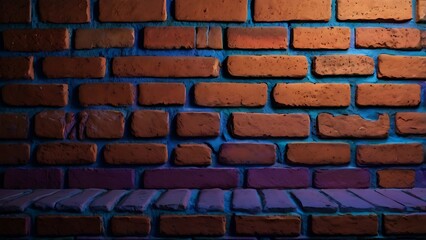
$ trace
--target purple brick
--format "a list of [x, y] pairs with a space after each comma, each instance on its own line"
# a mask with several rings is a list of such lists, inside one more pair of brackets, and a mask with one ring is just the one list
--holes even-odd
[[232, 209], [238, 211], [242, 211], [252, 213], [257, 213], [261, 211], [262, 207], [261, 200], [256, 190], [254, 189], [235, 189], [233, 192], [232, 205]]
[[426, 189], [422, 188], [412, 188], [414, 189], [409, 189], [403, 190], [406, 192], [411, 195], [426, 201]]
[[185, 168], [187, 169], [160, 169], [146, 170], [144, 174], [144, 188], [164, 189], [185, 188], [207, 189], [205, 188], [219, 188], [226, 189], [238, 187], [239, 178], [239, 174], [237, 169], [224, 168], [216, 169]]
[[309, 170], [306, 168], [262, 168], [260, 169], [252, 169], [248, 170], [247, 175], [247, 187], [259, 189], [260, 188], [305, 188], [309, 186]]
[[115, 208], [115, 209], [119, 211], [136, 212], [144, 212], [150, 203], [156, 192], [155, 190], [136, 190], [125, 197]]
[[376, 210], [393, 211], [397, 211], [402, 212], [405, 208], [404, 206], [382, 195], [378, 193], [372, 189], [352, 189], [348, 191], [350, 191], [365, 200], [370, 203], [376, 207]]
[[378, 189], [375, 191], [399, 203], [404, 205], [407, 209], [408, 210], [420, 210], [425, 211], [426, 209], [426, 202], [418, 199], [407, 194], [400, 190], [394, 189]]
[[419, 169], [416, 173], [416, 179], [415, 186], [421, 188], [426, 188], [426, 170], [424, 169], [420, 170]]
[[16, 168], [6, 169], [4, 184], [5, 188], [14, 189], [39, 189], [43, 188], [48, 189], [55, 189], [62, 188], [63, 184], [63, 173], [61, 169], [57, 168], [48, 168], [38, 169], [34, 168], [30, 169]]
[[5, 199], [16, 198], [20, 196], [29, 192], [31, 191], [29, 190], [14, 190], [4, 189], [0, 189], [0, 201], [1, 201]]
[[34, 207], [39, 209], [46, 210], [51, 210], [55, 209], [56, 203], [60, 201], [61, 201], [81, 192], [81, 190], [77, 189], [65, 189], [57, 192], [56, 193], [46, 197], [34, 203]]
[[315, 187], [323, 189], [335, 189], [356, 188], [368, 188], [370, 185], [370, 174], [368, 169], [338, 169], [332, 170], [327, 169], [323, 170], [316, 170], [314, 176], [314, 183]]
[[329, 198], [317, 190], [311, 189], [302, 189], [300, 190], [293, 190], [292, 193], [298, 201], [300, 204], [303, 210], [307, 212], [322, 212], [333, 213], [337, 211], [338, 205], [330, 200]]
[[221, 189], [204, 189], [206, 190], [201, 190], [199, 196], [197, 206], [197, 208], [199, 212], [218, 211], [224, 211], [224, 191]]
[[90, 205], [90, 209], [93, 211], [105, 211], [110, 212], [118, 202], [127, 192], [126, 190], [111, 190], [101, 196], [97, 197]]
[[271, 189], [266, 189], [261, 191], [261, 195], [263, 196], [263, 200], [265, 205], [264, 208], [265, 211], [276, 212], [291, 212], [296, 211], [296, 206], [291, 200], [287, 192], [283, 190]]
[[88, 205], [92, 202], [94, 198], [104, 192], [105, 192], [105, 190], [97, 189], [85, 189], [80, 193], [73, 196], [67, 199], [65, 199], [61, 201], [56, 204], [56, 209], [60, 211], [82, 212], [86, 209]]
[[322, 190], [322, 193], [323, 192], [332, 198], [339, 203], [340, 209], [340, 211], [345, 212], [357, 212], [370, 211], [374, 210], [374, 206], [372, 205], [348, 191], [343, 189], [330, 189], [326, 190]]
[[191, 195], [191, 191], [187, 189], [172, 189], [174, 190], [169, 190], [163, 193], [160, 198], [156, 201], [155, 206], [155, 207], [159, 209], [170, 210], [183, 210], [187, 209], [189, 201]]
[[35, 190], [31, 193], [5, 203], [4, 204], [0, 206], [0, 211], [3, 212], [24, 212], [27, 207], [28, 207], [34, 202], [42, 198], [53, 194], [57, 192], [59, 190], [45, 189], [38, 189], [36, 190]]
[[70, 188], [91, 188], [114, 189], [130, 189], [135, 187], [135, 171], [132, 169], [103, 169], [85, 168], [80, 169], [70, 169], [68, 173], [69, 185]]

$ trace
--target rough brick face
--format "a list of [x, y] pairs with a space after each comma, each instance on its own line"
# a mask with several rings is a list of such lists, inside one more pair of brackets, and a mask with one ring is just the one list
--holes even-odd
[[91, 235], [97, 236], [103, 234], [103, 224], [101, 216], [74, 216], [52, 215], [43, 215], [36, 218], [36, 230], [38, 236], [57, 236], [55, 237], [72, 235], [76, 236], [93, 236]]
[[331, 17], [331, 1], [329, 0], [321, 1], [323, 0], [288, 0], [290, 1], [282, 0], [255, 0], [254, 5], [254, 20], [260, 22], [292, 21], [328, 21]]
[[86, 23], [90, 22], [90, 0], [40, 0], [38, 3], [39, 10], [40, 16], [39, 14], [40, 21], [44, 22], [57, 23]]
[[377, 215], [357, 215], [345, 214], [347, 215], [331, 216], [311, 216], [311, 226], [312, 232], [316, 235], [329, 235], [338, 235], [342, 236], [347, 235], [369, 235], [373, 236], [378, 234], [379, 224]]
[[330, 55], [326, 56], [315, 56], [313, 60], [313, 72], [320, 76], [337, 76], [372, 75], [375, 69], [375, 64], [373, 58], [368, 56], [360, 55]]
[[31, 22], [31, 1], [29, 0], [5, 0], [0, 2], [0, 12], [3, 12], [0, 16], [0, 23], [27, 23]]
[[186, 216], [178, 215], [162, 215], [160, 217], [159, 224], [160, 234], [167, 236], [186, 236], [191, 235], [214, 236], [221, 236], [225, 234], [226, 230], [226, 217], [221, 215], [190, 215]]
[[421, 33], [419, 29], [411, 28], [357, 28], [356, 31], [356, 44], [355, 42], [357, 48], [379, 48], [402, 49], [421, 49]]
[[358, 188], [368, 188], [370, 185], [370, 172], [366, 169], [319, 169], [321, 170], [316, 170], [314, 174], [314, 178], [313, 182], [315, 187], [321, 189], [328, 189], [330, 188], [335, 189]]
[[340, 49], [342, 50], [350, 48], [350, 39], [351, 31], [349, 28], [337, 27], [332, 27], [324, 28], [326, 27], [316, 28], [305, 28], [300, 27], [296, 28], [293, 28], [292, 37], [293, 37], [292, 46], [296, 49], [320, 49], [324, 50], [329, 49]]
[[202, 144], [180, 144], [175, 148], [174, 153], [174, 163], [181, 166], [186, 165], [210, 165], [212, 161], [212, 150], [208, 145]]
[[191, 49], [195, 47], [195, 28], [191, 27], [144, 27], [144, 48], [151, 49]]
[[276, 146], [272, 144], [268, 144], [232, 143], [226, 143], [221, 146], [219, 154], [219, 162], [226, 165], [250, 164], [254, 164], [271, 165], [275, 163], [276, 159]]
[[69, 49], [70, 45], [70, 38], [69, 33], [67, 29], [16, 29], [12, 30], [7, 30], [3, 32], [3, 40], [5, 49], [11, 51], [33, 52], [42, 51], [59, 51]]
[[164, 21], [167, 19], [166, 4], [166, 0], [103, 0], [99, 0], [99, 20], [102, 22], [136, 22], [159, 21]]
[[150, 218], [146, 216], [113, 216], [110, 221], [112, 235], [117, 236], [145, 236], [149, 234], [151, 227]]
[[377, 170], [377, 185], [382, 188], [412, 188], [414, 187], [415, 177], [415, 171], [406, 169], [385, 169], [381, 170]]
[[383, 217], [384, 229], [385, 235], [395, 235], [418, 234], [425, 234], [426, 232], [424, 225], [426, 221], [426, 214], [386, 214]]
[[216, 113], [202, 112], [182, 112], [177, 115], [176, 120], [177, 135], [181, 137], [215, 137], [219, 135], [220, 131], [220, 114]]
[[64, 174], [62, 170], [58, 168], [36, 168], [32, 169], [16, 168], [10, 168], [6, 170], [4, 177], [4, 188], [9, 189], [55, 189], [63, 187], [63, 180]]
[[30, 159], [30, 145], [28, 144], [0, 144], [0, 165], [20, 165], [28, 163]]
[[381, 78], [411, 79], [422, 79], [426, 78], [426, 57], [395, 56], [382, 54], [378, 57], [378, 77]]
[[0, 58], [0, 79], [14, 80], [15, 79], [34, 79], [33, 58], [33, 57], [4, 57]]
[[139, 89], [139, 96], [138, 101], [140, 105], [184, 105], [186, 101], [186, 88], [184, 84], [180, 83], [143, 83], [138, 85]]
[[62, 139], [67, 138], [68, 134], [72, 135], [71, 132], [75, 124], [74, 113], [67, 113], [63, 111], [57, 110], [53, 110], [51, 111], [46, 111], [40, 112], [36, 115], [34, 120], [35, 124], [34, 125], [34, 129], [36, 136], [44, 138]]
[[412, 19], [412, 0], [390, 0], [386, 1], [378, 0], [337, 0], [337, 16], [338, 20], [346, 21], [347, 20], [354, 20], [377, 21], [407, 21]]
[[135, 39], [135, 34], [133, 28], [109, 28], [107, 29], [77, 29], [75, 32], [75, 48], [78, 49], [108, 48], [120, 48], [133, 47]]
[[267, 27], [245, 28], [240, 27], [236, 28], [227, 28], [227, 44], [228, 48], [233, 49], [287, 49], [288, 44], [287, 35], [287, 29], [282, 27]]
[[312, 165], [340, 165], [349, 163], [351, 158], [351, 152], [349, 144], [339, 143], [288, 143], [287, 146], [286, 159], [289, 163], [293, 164]]
[[122, 138], [124, 134], [124, 129], [125, 121], [123, 113], [116, 111], [100, 111], [94, 110], [92, 111], [84, 111], [79, 113], [79, 127], [78, 125], [79, 137], [81, 139], [87, 138], [98, 139], [107, 139]]
[[10, 84], [6, 85], [2, 88], [2, 95], [4, 103], [13, 106], [41, 106], [62, 107], [68, 104], [68, 84]]
[[424, 159], [423, 154], [423, 148], [421, 144], [381, 144], [377, 145], [357, 145], [357, 163], [364, 165], [380, 165], [393, 164], [398, 165], [415, 164], [419, 164], [423, 163]]
[[109, 144], [105, 146], [103, 153], [106, 163], [115, 165], [124, 164], [144, 165], [161, 164], [165, 163], [167, 160], [167, 147], [162, 144]]
[[43, 72], [46, 77], [51, 78], [102, 78], [105, 76], [106, 68], [106, 59], [101, 57], [65, 57], [46, 57], [43, 62]]
[[11, 237], [24, 236], [28, 236], [30, 232], [30, 224], [31, 220], [30, 217], [25, 216], [21, 217], [11, 217], [3, 216], [5, 217], [0, 217], [0, 226], [2, 226], [0, 229], [0, 236], [7, 236]]
[[424, 113], [408, 112], [398, 112], [395, 116], [396, 132], [401, 135], [421, 135], [426, 134], [426, 114]]
[[96, 162], [97, 148], [96, 144], [78, 143], [48, 143], [46, 144], [42, 144], [37, 147], [37, 153], [36, 157], [38, 163], [42, 164], [51, 165], [67, 165], [90, 164]]
[[131, 105], [134, 103], [135, 93], [135, 89], [133, 85], [129, 83], [95, 83], [93, 84], [84, 84], [80, 85], [79, 90], [79, 101], [82, 106], [103, 105], [120, 106], [127, 105]]
[[116, 189], [129, 189], [134, 188], [135, 184], [135, 171], [132, 169], [127, 169], [123, 168], [117, 169], [87, 168], [74, 168], [68, 170], [68, 182], [69, 188], [93, 188]]
[[182, 21], [207, 21], [230, 22], [245, 22], [247, 19], [247, 0], [224, 0], [220, 1], [212, 0], [175, 0], [175, 16], [177, 20]]
[[416, 14], [416, 18], [417, 22], [426, 22], [426, 1], [422, 0], [418, 0], [417, 3]]
[[301, 218], [295, 215], [285, 216], [238, 216], [234, 216], [235, 224], [235, 231], [237, 235], [262, 235], [271, 236], [269, 235], [278, 236], [296, 236], [300, 235], [301, 227]]
[[395, 107], [411, 107], [418, 106], [420, 102], [421, 89], [420, 85], [414, 84], [357, 84], [356, 100], [356, 104], [363, 107], [370, 106]]
[[169, 116], [168, 112], [156, 110], [145, 110], [140, 111], [135, 111], [132, 116], [131, 124], [131, 128], [132, 134], [136, 137], [144, 138], [163, 137], [167, 136], [169, 132]]
[[1, 115], [0, 113], [0, 139], [25, 139], [28, 137], [29, 129], [29, 119], [27, 115], [25, 114], [6, 113], [2, 113]]

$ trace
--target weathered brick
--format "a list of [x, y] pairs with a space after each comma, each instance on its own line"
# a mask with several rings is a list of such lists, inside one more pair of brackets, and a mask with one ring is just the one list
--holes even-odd
[[236, 77], [281, 77], [302, 78], [307, 75], [308, 68], [308, 64], [307, 60], [305, 56], [297, 56], [275, 55], [262, 56], [238, 55], [229, 56], [227, 60], [227, 69], [230, 75]]
[[315, 187], [321, 189], [335, 189], [358, 188], [366, 188], [370, 187], [370, 173], [368, 169], [321, 169], [314, 172], [314, 178], [313, 182]]
[[310, 133], [310, 117], [306, 114], [272, 114], [250, 113], [233, 113], [231, 116], [231, 131], [234, 136], [241, 137], [308, 137]]
[[129, 216], [115, 216], [111, 217], [110, 223], [111, 229], [111, 234], [114, 236], [144, 236], [148, 235], [151, 229], [151, 222], [149, 217], [145, 216], [138, 216], [133, 215]]
[[9, 168], [5, 171], [4, 180], [4, 188], [9, 189], [59, 189], [63, 187], [63, 178], [64, 174], [62, 170], [58, 168], [30, 168], [32, 169], [24, 168]]
[[328, 113], [322, 113], [318, 115], [317, 120], [318, 135], [323, 138], [387, 138], [389, 133], [390, 126], [390, 122], [388, 114], [379, 114], [378, 119], [376, 120], [367, 120], [358, 115], [344, 115], [334, 116]]
[[20, 165], [28, 163], [30, 159], [30, 145], [28, 144], [0, 144], [0, 165]]
[[386, 165], [393, 164], [397, 165], [410, 164], [419, 164], [423, 163], [424, 159], [423, 154], [423, 148], [422, 144], [411, 143], [413, 144], [388, 144], [366, 145], [357, 145], [357, 163], [364, 165]]
[[90, 0], [39, 0], [38, 3], [39, 13], [39, 17], [40, 21], [44, 22], [57, 23], [86, 23], [90, 22]]
[[159, 230], [161, 235], [172, 236], [187, 236], [191, 235], [212, 236], [223, 236], [226, 232], [226, 217], [222, 215], [161, 215], [159, 221]]
[[46, 57], [43, 61], [43, 67], [42, 65], [44, 75], [49, 78], [102, 78], [105, 76], [106, 68], [106, 59], [102, 57]]
[[412, 214], [384, 214], [383, 219], [383, 226], [385, 235], [405, 235], [426, 234], [426, 230], [424, 226], [426, 222], [426, 214], [418, 213]]
[[331, 0], [263, 0], [255, 0], [254, 5], [254, 20], [260, 22], [292, 21], [329, 21], [331, 17]]
[[256, 235], [277, 236], [299, 236], [301, 233], [301, 220], [300, 216], [294, 215], [282, 215], [254, 216], [249, 216], [238, 215], [234, 216], [235, 226], [235, 231], [237, 235], [248, 235], [252, 236]]
[[348, 164], [351, 158], [351, 154], [350, 145], [345, 143], [288, 143], [287, 146], [286, 159], [289, 163], [293, 164], [314, 165], [337, 165]]
[[19, 79], [34, 79], [33, 59], [32, 55], [31, 57], [4, 57], [0, 58], [0, 79], [6, 79], [10, 80]]
[[131, 123], [131, 129], [133, 136], [138, 137], [145, 138], [160, 137], [164, 137], [168, 135], [169, 131], [169, 116], [168, 112], [157, 110], [139, 110], [141, 111], [136, 111], [132, 114]]
[[122, 164], [147, 165], [158, 164], [162, 164], [166, 163], [168, 155], [167, 152], [167, 146], [163, 144], [126, 144], [109, 144], [105, 146], [103, 154], [106, 163], [116, 165]]
[[220, 130], [220, 114], [213, 112], [179, 112], [176, 117], [176, 127], [177, 135], [181, 137], [214, 137], [219, 136]]
[[351, 20], [382, 21], [407, 21], [412, 19], [412, 0], [390, 0], [386, 1], [378, 0], [337, 0], [337, 18], [342, 21]]
[[401, 135], [421, 135], [426, 134], [426, 115], [425, 113], [415, 112], [398, 112], [395, 116], [396, 132]]
[[0, 139], [25, 139], [28, 137], [29, 129], [29, 119], [27, 115], [23, 113], [1, 113], [0, 116]]
[[418, 0], [417, 3], [416, 14], [416, 18], [417, 22], [426, 22], [426, 1], [424, 0]]
[[65, 50], [70, 48], [70, 37], [69, 33], [67, 29], [11, 29], [3, 32], [4, 49], [11, 51], [35, 52], [42, 51], [58, 51]]
[[254, 164], [271, 165], [275, 163], [276, 159], [276, 145], [272, 144], [267, 144], [237, 143], [226, 143], [222, 144], [219, 152], [219, 157], [218, 161], [222, 164], [230, 165], [243, 164]]
[[180, 166], [189, 165], [210, 165], [212, 161], [212, 150], [208, 145], [202, 144], [179, 144], [174, 150], [174, 162], [175, 164]]
[[199, 49], [214, 49], [219, 50], [223, 49], [223, 43], [222, 28], [220, 27], [197, 27], [197, 31], [196, 46]]
[[151, 49], [193, 49], [195, 46], [195, 27], [144, 27], [144, 48]]
[[296, 27], [298, 28], [293, 28], [292, 35], [293, 40], [291, 45], [296, 49], [320, 49], [325, 50], [330, 49], [340, 49], [342, 50], [349, 49], [350, 46], [351, 32], [350, 28], [342, 27], [320, 27], [314, 28], [300, 27]]
[[208, 48], [208, 40], [209, 28], [207, 27], [197, 27], [196, 32], [196, 48], [200, 49], [204, 49]]
[[350, 105], [351, 97], [350, 84], [331, 84], [319, 83], [315, 84], [311, 83], [296, 83], [294, 84], [277, 84], [273, 90], [273, 97], [275, 102], [280, 106], [295, 107], [346, 107]]
[[164, 21], [167, 19], [166, 0], [99, 0], [99, 20], [102, 22], [136, 22], [159, 21]]
[[65, 111], [57, 110], [52, 110], [50, 111], [46, 111], [40, 112], [36, 114], [34, 120], [35, 120], [34, 129], [36, 136], [44, 138], [48, 138], [61, 139], [67, 138], [68, 134], [69, 134], [73, 137], [71, 132], [74, 127], [75, 123], [74, 117], [74, 113], [66, 113]]
[[36, 230], [37, 236], [82, 236], [80, 235], [87, 236], [100, 236], [103, 232], [103, 222], [101, 216], [75, 216], [53, 215], [39, 215], [36, 219]]
[[132, 105], [134, 102], [135, 94], [135, 90], [134, 86], [130, 83], [93, 83], [91, 84], [84, 84], [80, 85], [79, 90], [79, 101], [82, 106], [103, 105], [119, 106], [128, 105]]
[[237, 27], [232, 27], [227, 29], [227, 42], [228, 48], [233, 49], [287, 49], [288, 44], [287, 37], [287, 29], [283, 27], [255, 27], [251, 28]]
[[224, 0], [220, 1], [212, 0], [175, 0], [175, 16], [177, 20], [184, 21], [207, 21], [230, 22], [245, 22], [247, 19], [247, 13], [248, 5], [247, 0]]
[[68, 170], [68, 182], [69, 188], [90, 188], [113, 189], [131, 189], [135, 187], [135, 169], [117, 168], [107, 168], [109, 169], [101, 168], [73, 168]]
[[377, 215], [373, 214], [367, 215], [357, 215], [347, 214], [345, 215], [334, 215], [336, 216], [329, 215], [319, 216], [313, 215], [311, 218], [311, 228], [312, 232], [316, 235], [331, 236], [355, 235], [360, 236], [369, 235], [373, 236], [378, 234], [379, 224]]
[[421, 32], [422, 43], [422, 47], [425, 48], [426, 48], [426, 30]]
[[31, 21], [31, 1], [29, 0], [2, 0], [4, 1], [0, 1], [0, 12], [2, 13], [0, 16], [0, 23], [30, 23]]
[[138, 101], [140, 105], [184, 105], [186, 101], [186, 89], [184, 83], [142, 83], [138, 85], [139, 90], [139, 94]]
[[305, 188], [309, 187], [310, 183], [310, 174], [307, 168], [254, 168], [247, 170], [247, 182], [246, 184], [248, 188], [264, 189], [265, 188]]
[[77, 29], [75, 32], [75, 48], [78, 49], [108, 48], [121, 48], [132, 47], [134, 46], [135, 38], [134, 29], [130, 28], [107, 28], [103, 29]]
[[415, 171], [410, 169], [383, 169], [377, 171], [377, 183], [379, 187], [384, 188], [412, 188], [414, 187], [415, 179]]
[[414, 107], [420, 105], [421, 91], [421, 86], [417, 84], [357, 84], [356, 101], [357, 106], [376, 106], [399, 107]]
[[396, 56], [381, 54], [378, 58], [378, 78], [386, 78], [409, 79], [426, 79], [426, 57], [402, 56]]
[[174, 77], [178, 78], [189, 77], [218, 77], [220, 68], [218, 59], [210, 57], [175, 57], [153, 56], [131, 56], [129, 57], [118, 57], [114, 58], [112, 66], [113, 74], [118, 77]]
[[375, 68], [375, 64], [373, 58], [363, 55], [326, 55], [324, 56], [315, 56], [313, 60], [313, 72], [320, 76], [333, 76], [337, 75], [350, 76], [359, 76], [370, 75], [374, 74]]
[[37, 150], [36, 158], [38, 163], [48, 165], [69, 165], [90, 164], [96, 162], [97, 148], [97, 144], [81, 143], [46, 143], [38, 145]]
[[110, 139], [119, 138], [123, 137], [124, 133], [125, 120], [122, 112], [115, 111], [90, 110], [86, 111], [80, 112], [78, 117], [79, 119], [79, 138], [82, 139], [86, 138], [99, 139]]
[[411, 28], [356, 28], [356, 41], [355, 43], [357, 48], [379, 48], [402, 49], [421, 49], [421, 33], [419, 29]]
[[2, 89], [2, 94], [3, 102], [8, 105], [15, 106], [41, 106], [62, 107], [68, 104], [68, 84], [11, 84], [5, 85]]
[[9, 237], [28, 236], [30, 233], [31, 225], [30, 227], [31, 219], [29, 216], [3, 216], [1, 217], [0, 218], [0, 236], [5, 237]]

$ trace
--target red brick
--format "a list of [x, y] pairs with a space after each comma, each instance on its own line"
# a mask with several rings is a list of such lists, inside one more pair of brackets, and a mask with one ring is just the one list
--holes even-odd
[[421, 135], [426, 134], [426, 115], [425, 113], [415, 112], [399, 112], [395, 114], [396, 132], [401, 135]]
[[12, 30], [7, 30], [3, 32], [4, 49], [11, 51], [35, 52], [42, 51], [58, 51], [65, 50], [70, 48], [70, 37], [69, 33], [67, 29], [14, 29]]
[[425, 48], [426, 48], [426, 31], [422, 31], [421, 33], [422, 41], [422, 47]]
[[385, 78], [408, 79], [426, 79], [426, 57], [402, 56], [396, 56], [381, 54], [378, 58], [378, 78]]
[[132, 115], [131, 125], [131, 129], [133, 136], [138, 137], [144, 138], [163, 137], [167, 136], [169, 132], [169, 116], [168, 112], [156, 110], [142, 110], [138, 111], [135, 111]]
[[384, 214], [383, 219], [383, 226], [385, 235], [405, 235], [426, 234], [426, 228], [424, 227], [426, 223], [426, 214], [418, 213], [412, 214]]
[[221, 164], [230, 165], [246, 164], [247, 165], [254, 164], [271, 165], [275, 163], [277, 157], [276, 154], [276, 145], [272, 144], [243, 143], [226, 143], [221, 146], [219, 153], [219, 158], [218, 160]]
[[28, 236], [30, 233], [31, 226], [30, 228], [31, 218], [28, 216], [3, 216], [1, 217], [0, 218], [0, 236], [4, 237], [6, 236], [11, 237], [24, 236]]
[[424, 0], [418, 0], [417, 3], [416, 14], [416, 18], [417, 22], [426, 22], [426, 1]]
[[46, 57], [43, 62], [43, 72], [46, 77], [51, 78], [102, 78], [105, 76], [106, 68], [106, 59], [102, 57]]
[[38, 163], [42, 164], [51, 165], [69, 165], [90, 164], [96, 162], [97, 148], [97, 144], [79, 143], [47, 143], [38, 145], [37, 150], [36, 158]]
[[342, 21], [349, 20], [356, 20], [379, 21], [407, 21], [412, 19], [412, 0], [390, 0], [386, 1], [380, 0], [337, 0], [337, 18]]
[[180, 144], [175, 148], [174, 153], [174, 162], [175, 164], [180, 166], [187, 165], [210, 165], [212, 161], [212, 152], [211, 148], [207, 145], [203, 144]]
[[2, 95], [4, 103], [13, 106], [43, 106], [62, 107], [68, 104], [68, 84], [10, 84], [3, 86], [2, 91]]
[[286, 159], [289, 163], [293, 164], [314, 165], [337, 165], [348, 164], [351, 158], [351, 154], [350, 145], [345, 143], [288, 143], [287, 146]]
[[85, 111], [79, 113], [79, 138], [84, 139], [85, 137], [93, 139], [111, 139], [122, 138], [124, 135], [124, 131], [125, 121], [123, 113], [119, 111], [93, 110]]
[[1, 113], [0, 116], [0, 139], [25, 139], [28, 137], [29, 129], [29, 119], [27, 115], [23, 113]]
[[218, 59], [210, 57], [175, 57], [153, 56], [134, 56], [132, 57], [118, 57], [114, 58], [112, 67], [114, 75], [118, 77], [174, 77], [178, 78], [191, 77], [218, 77], [220, 68]]
[[237, 137], [308, 137], [310, 133], [310, 117], [306, 114], [272, 114], [250, 113], [233, 113], [231, 117], [231, 130], [233, 135]]
[[138, 85], [139, 89], [139, 96], [138, 101], [140, 105], [184, 105], [186, 101], [186, 89], [184, 83], [142, 83]]
[[227, 40], [228, 48], [233, 49], [287, 49], [288, 44], [287, 39], [287, 29], [282, 27], [260, 27], [250, 28], [236, 27], [232, 27], [227, 29]]
[[411, 28], [356, 28], [356, 48], [379, 48], [402, 49], [421, 49], [421, 33], [419, 29]]
[[148, 235], [151, 229], [151, 222], [149, 217], [145, 216], [137, 216], [131, 215], [133, 216], [112, 216], [110, 222], [112, 236], [144, 236]]
[[377, 235], [379, 227], [378, 219], [377, 215], [373, 214], [367, 215], [358, 215], [344, 214], [346, 215], [313, 216], [311, 218], [311, 228], [312, 232], [316, 235], [329, 236], [344, 236], [348, 235], [365, 236], [365, 235], [372, 236]]
[[41, 22], [60, 23], [86, 23], [90, 22], [90, 0], [38, 0], [39, 14], [39, 19]]
[[176, 127], [177, 135], [181, 137], [214, 137], [219, 136], [220, 132], [220, 114], [212, 112], [179, 112], [176, 117]]
[[379, 187], [384, 188], [412, 188], [414, 187], [415, 179], [415, 171], [410, 169], [383, 169], [377, 171], [377, 183]]
[[4, 57], [0, 58], [0, 79], [11, 79], [9, 80], [18, 79], [34, 79], [33, 59], [32, 55], [31, 57]]
[[37, 236], [82, 236], [100, 236], [103, 232], [103, 224], [101, 216], [74, 216], [52, 215], [41, 215], [36, 217], [36, 230]]
[[331, 0], [263, 0], [255, 0], [254, 5], [254, 20], [260, 22], [292, 21], [329, 21], [331, 17]]
[[177, 20], [184, 21], [204, 21], [209, 22], [213, 21], [224, 22], [245, 22], [247, 19], [247, 11], [248, 7], [247, 0], [224, 0], [220, 1], [212, 0], [175, 0], [175, 16]]
[[31, 0], [2, 0], [4, 1], [0, 1], [0, 12], [2, 13], [0, 16], [0, 23], [30, 23], [31, 21]]
[[208, 27], [197, 27], [196, 36], [196, 48], [201, 49], [209, 48], [208, 47], [208, 35], [209, 31]]
[[320, 76], [335, 76], [339, 75], [348, 76], [369, 75], [373, 75], [375, 70], [375, 64], [373, 58], [368, 56], [360, 55], [326, 55], [324, 56], [315, 56], [313, 60], [313, 72]]
[[200, 106], [213, 107], [256, 107], [265, 106], [267, 99], [267, 85], [263, 83], [257, 84], [233, 83], [199, 83], [195, 85], [194, 95], [195, 99], [195, 103]]
[[297, 56], [275, 55], [262, 56], [238, 55], [233, 56], [229, 56], [227, 60], [227, 68], [230, 75], [236, 77], [281, 77], [302, 78], [306, 76], [308, 71], [308, 64], [307, 60], [305, 56]]
[[348, 84], [333, 84], [319, 83], [315, 84], [311, 83], [297, 83], [295, 84], [277, 84], [274, 88], [273, 93], [273, 97], [276, 103], [282, 106], [293, 107], [346, 107], [350, 105], [351, 98], [350, 85]]
[[357, 84], [356, 102], [357, 106], [376, 106], [399, 107], [404, 107], [402, 106], [411, 107], [417, 106], [420, 104], [421, 92], [421, 86], [417, 84]]
[[317, 119], [318, 135], [323, 138], [387, 138], [389, 132], [390, 126], [390, 122], [388, 114], [379, 114], [378, 119], [376, 120], [367, 120], [358, 115], [344, 115], [334, 116], [328, 113], [322, 113], [318, 115]]
[[55, 110], [50, 111], [46, 111], [40, 112], [35, 116], [35, 127], [34, 129], [36, 136], [46, 138], [63, 139], [67, 137], [71, 130], [74, 126], [75, 122], [73, 113], [66, 113], [65, 111]]
[[28, 144], [0, 144], [0, 165], [20, 165], [28, 163], [30, 159], [30, 145]]
[[387, 165], [392, 164], [396, 165], [411, 164], [420, 164], [424, 162], [423, 153], [423, 148], [421, 144], [412, 143], [414, 144], [388, 144], [366, 145], [357, 145], [357, 163], [363, 165]]
[[125, 48], [134, 46], [135, 39], [134, 28], [109, 28], [107, 29], [77, 29], [75, 32], [75, 48], [78, 49], [108, 48]]
[[209, 28], [208, 37], [208, 48], [213, 49], [219, 50], [223, 49], [223, 39], [222, 28], [220, 27], [211, 27]]
[[301, 220], [300, 216], [294, 215], [279, 215], [257, 216], [249, 216], [238, 215], [234, 216], [235, 224], [235, 231], [237, 235], [244, 235], [257, 236], [261, 235], [272, 236], [299, 236], [301, 233]]
[[168, 156], [167, 150], [167, 146], [163, 144], [107, 144], [103, 152], [106, 163], [116, 165], [122, 164], [145, 165], [162, 164], [166, 163]]
[[99, 20], [102, 22], [137, 22], [160, 21], [165, 21], [167, 18], [166, 4], [166, 0], [99, 0]]
[[226, 217], [222, 215], [162, 215], [159, 219], [159, 230], [161, 235], [170, 236], [188, 236], [192, 235], [211, 236], [223, 236], [226, 232]]
[[93, 84], [84, 84], [80, 85], [79, 90], [79, 101], [82, 106], [103, 105], [119, 106], [130, 105], [134, 104], [135, 93], [135, 89], [133, 85], [129, 83], [97, 83]]
[[322, 27], [312, 28], [302, 27], [293, 28], [292, 35], [293, 39], [292, 44], [293, 48], [298, 49], [320, 49], [325, 50], [340, 49], [342, 50], [349, 49], [350, 46], [351, 32], [350, 28], [342, 27]]
[[193, 49], [195, 46], [195, 31], [194, 27], [168, 27], [144, 27], [144, 48], [151, 49]]

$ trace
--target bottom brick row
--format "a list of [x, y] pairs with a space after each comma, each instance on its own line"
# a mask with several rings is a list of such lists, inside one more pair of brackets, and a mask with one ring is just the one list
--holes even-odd
[[[236, 215], [232, 216], [222, 215], [162, 215], [158, 217], [158, 224], [154, 224], [154, 219], [144, 215], [121, 216], [113, 216], [109, 218], [98, 215], [90, 216], [46, 215], [40, 215], [34, 218], [35, 227], [31, 227], [32, 221], [30, 216], [0, 216], [0, 236], [25, 236], [34, 235], [44, 237], [75, 236], [102, 236], [106, 235], [119, 236], [173, 236], [177, 237], [192, 236], [213, 236], [220, 237], [226, 235], [249, 236], [291, 236], [296, 237], [304, 234], [302, 230], [303, 218], [299, 215]], [[321, 236], [375, 236], [380, 234], [387, 235], [401, 235], [426, 234], [426, 214], [387, 214], [379, 215], [373, 214], [361, 215], [344, 214], [346, 215], [310, 215], [307, 219], [308, 235]], [[35, 229], [35, 233], [31, 235], [31, 229]], [[151, 227], [157, 226], [158, 230]]]

